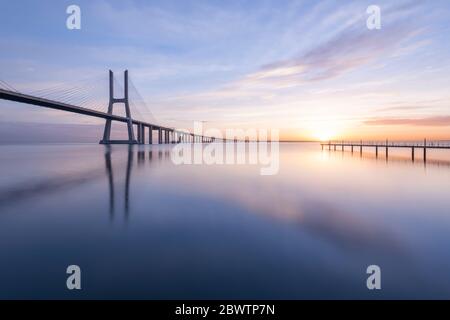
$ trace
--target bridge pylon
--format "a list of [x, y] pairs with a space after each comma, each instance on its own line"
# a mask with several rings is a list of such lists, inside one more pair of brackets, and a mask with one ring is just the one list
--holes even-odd
[[113, 72], [109, 69], [109, 97], [108, 114], [113, 115], [113, 105], [116, 103], [120, 103], [124, 104], [127, 121], [128, 135], [128, 140], [110, 140], [112, 119], [107, 119], [105, 125], [103, 138], [100, 142], [100, 144], [138, 144], [138, 142], [135, 138], [129, 103], [128, 92], [128, 70], [124, 70], [124, 98], [114, 98], [114, 91]]

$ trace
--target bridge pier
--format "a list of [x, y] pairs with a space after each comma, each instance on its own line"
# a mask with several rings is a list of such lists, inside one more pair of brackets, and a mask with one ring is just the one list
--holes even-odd
[[153, 132], [153, 127], [151, 126], [147, 127], [149, 128], [149, 144], [153, 144], [153, 134], [152, 130]]
[[158, 128], [158, 144], [162, 144], [162, 129], [160, 128]]
[[140, 143], [141, 137], [140, 138], [141, 134], [140, 124], [138, 124], [136, 125], [137, 129], [136, 131], [137, 133], [137, 139], [138, 143]]
[[140, 144], [145, 144], [145, 128], [143, 124], [137, 124], [137, 142]]
[[376, 152], [376, 158], [378, 158], [378, 144], [375, 148]]
[[113, 116], [113, 105], [116, 103], [123, 103], [125, 106], [125, 110], [127, 122], [128, 134], [128, 140], [110, 140], [111, 130], [111, 126], [112, 120], [107, 118], [105, 125], [103, 137], [99, 144], [113, 144], [111, 143], [120, 144], [135, 144], [139, 143], [135, 138], [134, 133], [133, 126], [129, 104], [128, 93], [128, 70], [125, 70], [124, 75], [124, 98], [119, 99], [114, 97], [114, 93], [113, 72], [109, 69], [109, 101], [108, 110], [107, 114]]
[[413, 145], [412, 150], [412, 160], [414, 163], [415, 159], [415, 148]]

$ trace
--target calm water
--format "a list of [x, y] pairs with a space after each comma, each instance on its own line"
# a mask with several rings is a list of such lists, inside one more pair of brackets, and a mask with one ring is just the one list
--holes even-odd
[[[170, 158], [171, 146], [141, 146], [130, 150], [125, 146], [114, 146], [111, 150], [99, 145], [0, 146], [0, 298], [118, 298], [179, 299], [252, 298], [287, 299], [312, 298], [450, 298], [450, 154], [429, 152], [429, 163], [409, 161], [408, 155], [392, 152], [387, 163], [382, 154], [377, 160], [370, 152], [360, 157], [359, 153], [322, 151], [318, 144], [281, 144], [279, 175], [259, 176], [260, 166], [174, 165]], [[80, 265], [82, 272], [82, 290], [77, 292], [66, 290], [66, 267], [72, 264]], [[366, 267], [373, 264], [380, 265], [382, 272], [382, 290], [375, 292], [366, 289]]]

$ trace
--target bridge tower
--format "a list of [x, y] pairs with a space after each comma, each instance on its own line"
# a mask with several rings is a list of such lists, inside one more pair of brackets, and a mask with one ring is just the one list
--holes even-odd
[[109, 97], [108, 114], [113, 115], [113, 105], [116, 103], [120, 103], [124, 104], [127, 121], [128, 133], [128, 140], [110, 140], [111, 128], [112, 119], [107, 119], [105, 125], [103, 138], [100, 142], [100, 144], [137, 144], [138, 142], [135, 138], [134, 133], [133, 126], [129, 104], [128, 93], [128, 70], [125, 70], [124, 75], [124, 98], [114, 98], [114, 91], [113, 72], [109, 69]]

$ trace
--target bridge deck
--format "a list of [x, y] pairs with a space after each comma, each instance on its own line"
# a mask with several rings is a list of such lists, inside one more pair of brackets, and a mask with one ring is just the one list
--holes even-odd
[[[33, 96], [21, 93], [0, 89], [0, 99], [29, 104], [59, 110], [80, 114], [86, 115], [99, 118], [108, 119], [125, 123], [129, 120], [125, 117], [115, 115], [111, 115], [107, 113], [94, 110], [64, 103], [46, 99]], [[174, 131], [174, 128], [170, 128], [157, 125], [133, 119], [132, 124], [143, 125], [148, 127], [152, 127], [157, 130], [162, 129], [172, 131]]]

